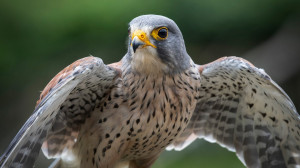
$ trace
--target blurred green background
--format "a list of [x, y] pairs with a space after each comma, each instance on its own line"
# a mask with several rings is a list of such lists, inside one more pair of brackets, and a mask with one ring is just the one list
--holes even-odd
[[[101, 57], [105, 63], [111, 63], [120, 60], [126, 52], [126, 43], [128, 22], [135, 17], [144, 14], [158, 14], [167, 16], [174, 20], [181, 29], [185, 39], [188, 52], [196, 63], [205, 64], [225, 55], [236, 55], [246, 58], [257, 66], [266, 70], [271, 76], [290, 96], [299, 110], [300, 96], [300, 0], [251, 0], [246, 1], [228, 0], [183, 1], [175, 0], [164, 1], [160, 0], [142, 1], [133, 0], [125, 1], [121, 0], [101, 1], [92, 0], [72, 1], [64, 0], [42, 1], [34, 0], [22, 1], [0, 0], [0, 102], [1, 106], [0, 113], [0, 153], [4, 152], [9, 143], [26, 120], [31, 115], [41, 90], [53, 76], [70, 63], [80, 58], [90, 55]], [[187, 167], [191, 168], [202, 167], [234, 168], [235, 167], [244, 167], [234, 154], [215, 144], [211, 144], [199, 139], [198, 141], [181, 152], [164, 152], [162, 157], [156, 163], [153, 168], [170, 167]], [[45, 167], [45, 159], [41, 157], [37, 167]]]

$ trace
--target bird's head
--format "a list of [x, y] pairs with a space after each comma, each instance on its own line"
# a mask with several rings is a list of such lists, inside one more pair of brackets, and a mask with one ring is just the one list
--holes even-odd
[[183, 37], [180, 30], [174, 21], [166, 17], [158, 15], [143, 15], [133, 19], [129, 24], [128, 35], [129, 33], [128, 52], [126, 58], [134, 71], [141, 73], [145, 73], [149, 75], [153, 74], [172, 73], [178, 73], [186, 70], [189, 66], [190, 57], [187, 54], [184, 42]]

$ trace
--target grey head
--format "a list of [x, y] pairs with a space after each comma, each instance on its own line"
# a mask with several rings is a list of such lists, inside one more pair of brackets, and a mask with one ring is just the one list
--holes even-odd
[[185, 70], [190, 67], [190, 58], [186, 51], [184, 40], [182, 34], [180, 30], [174, 21], [166, 17], [158, 15], [143, 15], [135, 18], [129, 23], [129, 27], [128, 31], [129, 35], [128, 46], [128, 51], [124, 59], [133, 70], [142, 73], [152, 74], [165, 73], [179, 73]]

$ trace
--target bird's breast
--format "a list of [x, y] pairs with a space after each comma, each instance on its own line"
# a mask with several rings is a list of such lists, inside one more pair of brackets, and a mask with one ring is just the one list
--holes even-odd
[[197, 82], [192, 78], [184, 74], [178, 74], [175, 76], [163, 76], [155, 78], [147, 77], [142, 77], [131, 74], [124, 81], [125, 90], [127, 97], [127, 101], [130, 113], [125, 124], [128, 126], [127, 139], [129, 141], [128, 148], [123, 157], [132, 158], [137, 158], [150, 156], [159, 153], [172, 142], [176, 137], [180, 135], [187, 125], [189, 121], [196, 104], [195, 98], [197, 94], [197, 89], [199, 82]]

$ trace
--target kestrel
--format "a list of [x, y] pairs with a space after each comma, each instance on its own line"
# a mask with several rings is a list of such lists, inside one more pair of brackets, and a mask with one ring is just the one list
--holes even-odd
[[33, 114], [27, 121], [15, 137], [3, 155], [0, 161], [1, 167], [33, 167], [40, 150], [49, 158], [57, 158], [51, 167], [115, 168], [125, 166], [132, 168], [149, 168], [165, 149], [181, 150], [198, 138], [203, 138], [211, 142], [215, 142], [228, 149], [235, 152], [241, 161], [248, 167], [300, 167], [300, 121], [299, 116], [290, 98], [262, 69], [258, 69], [246, 60], [236, 57], [224, 57], [205, 65], [198, 65], [193, 62], [186, 51], [184, 40], [180, 30], [174, 21], [163, 16], [155, 15], [143, 15], [132, 20], [129, 24], [129, 30], [128, 51], [120, 62], [106, 65], [98, 58], [90, 56], [74, 62], [59, 73], [50, 81], [41, 94]]

